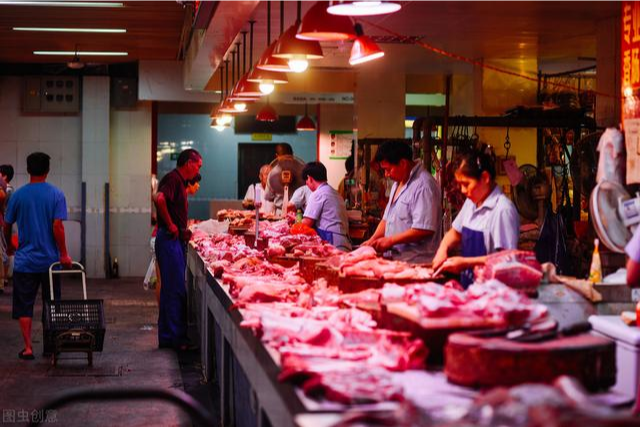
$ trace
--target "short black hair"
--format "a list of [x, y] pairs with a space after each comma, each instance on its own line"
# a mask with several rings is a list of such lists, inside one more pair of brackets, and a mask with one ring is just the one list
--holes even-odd
[[305, 165], [302, 172], [303, 180], [306, 181], [308, 176], [311, 176], [315, 180], [319, 182], [327, 182], [327, 171], [325, 166], [320, 162], [315, 162], [310, 162]]
[[496, 178], [495, 155], [490, 146], [484, 144], [484, 146], [459, 155], [456, 160], [456, 170], [468, 177], [478, 180], [484, 171], [488, 172], [492, 180]]
[[378, 149], [375, 156], [375, 161], [379, 163], [380, 162], [385, 161], [391, 164], [398, 165], [403, 158], [409, 161], [413, 161], [413, 155], [411, 146], [405, 142], [389, 140], [383, 143]]
[[188, 186], [189, 185], [193, 185], [200, 182], [202, 178], [201, 174], [198, 173], [193, 179], [187, 181]]
[[186, 164], [189, 160], [196, 161], [202, 158], [200, 154], [197, 150], [193, 149], [187, 149], [183, 151], [182, 151], [179, 156], [177, 160], [177, 166], [180, 167]]
[[12, 165], [8, 164], [2, 164], [4, 165], [0, 165], [0, 174], [6, 176], [6, 181], [9, 182], [13, 179], [14, 175], [14, 169]]
[[353, 154], [352, 153], [345, 161], [345, 168], [347, 172], [347, 173], [351, 173], [354, 169], [355, 161]]
[[276, 152], [276, 155], [293, 155], [293, 151], [292, 146], [288, 143], [278, 143], [275, 148]]
[[49, 173], [50, 169], [50, 156], [45, 153], [41, 152], [34, 152], [27, 157], [27, 171], [30, 175], [37, 176], [42, 176]]

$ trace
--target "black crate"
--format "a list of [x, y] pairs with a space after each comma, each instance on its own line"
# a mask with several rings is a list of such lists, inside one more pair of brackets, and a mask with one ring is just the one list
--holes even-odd
[[103, 300], [62, 300], [45, 302], [43, 331], [44, 339], [44, 350], [51, 353], [57, 352], [56, 345], [56, 338], [62, 334], [71, 331], [87, 332], [95, 336], [95, 341], [91, 347], [86, 350], [97, 351], [102, 351], [103, 347], [105, 331], [106, 330], [103, 306]]

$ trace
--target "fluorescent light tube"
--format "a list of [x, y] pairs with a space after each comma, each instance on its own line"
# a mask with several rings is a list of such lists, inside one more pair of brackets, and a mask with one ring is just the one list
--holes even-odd
[[122, 7], [125, 5], [120, 2], [99, 2], [65, 1], [7, 1], [1, 0], [0, 5], [25, 6], [35, 6], [58, 7]]
[[72, 56], [76, 55], [81, 56], [128, 56], [128, 52], [112, 52], [106, 51], [102, 52], [98, 51], [40, 51], [33, 51], [33, 55], [47, 55], [68, 56]]
[[125, 33], [128, 31], [125, 29], [111, 29], [77, 28], [58, 28], [36, 27], [13, 27], [13, 30], [18, 31], [45, 32], [59, 32], [82, 33]]

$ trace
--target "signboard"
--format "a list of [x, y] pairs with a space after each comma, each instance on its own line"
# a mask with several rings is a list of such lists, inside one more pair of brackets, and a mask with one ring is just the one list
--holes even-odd
[[626, 171], [626, 178], [627, 184], [633, 184], [640, 183], [640, 49], [640, 1], [624, 1], [622, 5], [621, 24], [621, 71], [622, 105], [622, 118], [627, 152]]
[[334, 160], [343, 160], [348, 158], [351, 154], [352, 146], [352, 142], [354, 139], [354, 135], [353, 131], [329, 130], [330, 140], [330, 152], [329, 159]]
[[251, 136], [251, 140], [254, 141], [272, 141], [272, 134], [268, 133], [252, 133]]
[[621, 31], [622, 29], [621, 54], [621, 74], [622, 88], [625, 92], [625, 96], [630, 90], [635, 91], [640, 88], [640, 1], [625, 1], [623, 3]]

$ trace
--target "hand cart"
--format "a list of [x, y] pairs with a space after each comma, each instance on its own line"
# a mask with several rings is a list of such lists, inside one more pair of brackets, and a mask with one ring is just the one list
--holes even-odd
[[[88, 365], [93, 366], [93, 351], [102, 351], [103, 347], [105, 331], [105, 324], [103, 304], [103, 300], [87, 300], [86, 277], [84, 268], [80, 263], [72, 262], [73, 267], [78, 267], [68, 270], [54, 270], [54, 267], [61, 266], [60, 261], [51, 265], [49, 269], [49, 281], [51, 301], [45, 301], [44, 306], [43, 340], [45, 353], [50, 353], [52, 366], [56, 366], [60, 353], [67, 352], [82, 352], [87, 353]], [[83, 293], [84, 300], [54, 300], [53, 277], [58, 274], [80, 274], [82, 279]]]

